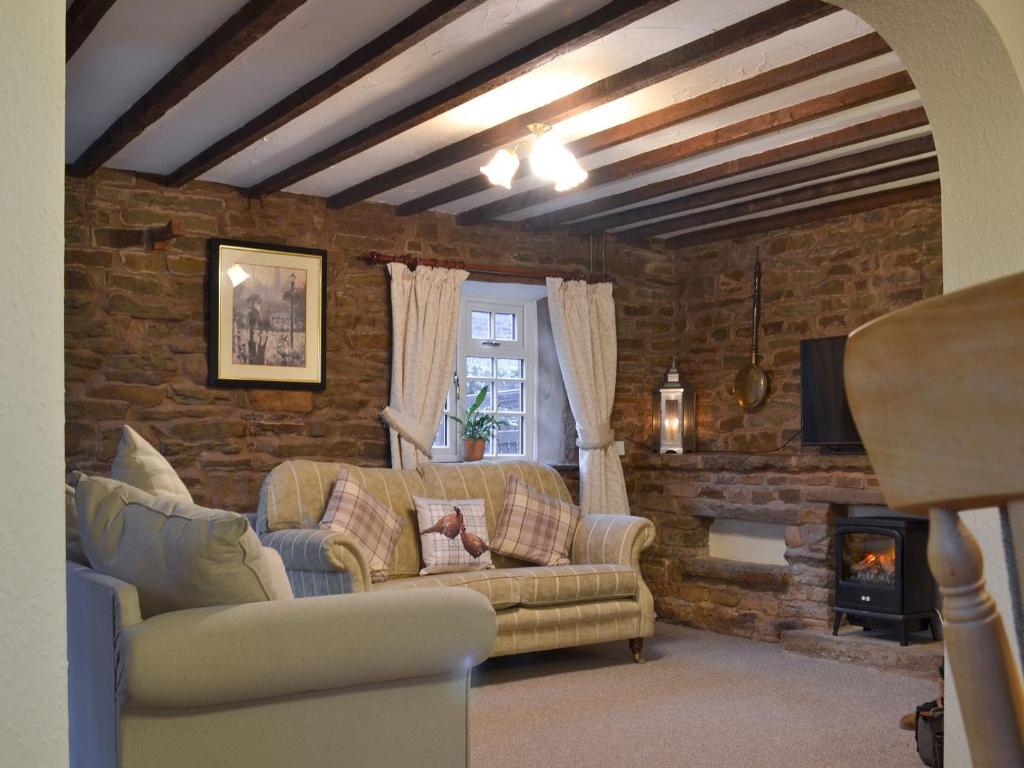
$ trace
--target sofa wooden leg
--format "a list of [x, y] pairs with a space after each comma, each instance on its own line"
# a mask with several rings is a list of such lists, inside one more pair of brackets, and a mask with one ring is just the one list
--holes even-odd
[[633, 638], [628, 640], [630, 649], [634, 662], [640, 664], [645, 663], [645, 659], [643, 655], [643, 650], [644, 638]]

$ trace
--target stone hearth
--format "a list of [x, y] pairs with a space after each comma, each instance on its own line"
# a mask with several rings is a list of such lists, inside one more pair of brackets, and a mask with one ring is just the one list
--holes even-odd
[[803, 655], [853, 663], [924, 679], [939, 680], [939, 667], [944, 657], [944, 642], [931, 640], [927, 633], [917, 633], [908, 647], [902, 647], [887, 635], [879, 632], [864, 631], [856, 627], [844, 626], [836, 637], [832, 635], [830, 630], [812, 629], [790, 630], [781, 633], [781, 641], [785, 650]]

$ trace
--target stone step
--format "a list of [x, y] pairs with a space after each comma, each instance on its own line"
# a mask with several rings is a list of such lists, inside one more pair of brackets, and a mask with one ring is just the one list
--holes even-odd
[[931, 640], [927, 632], [912, 634], [910, 645], [903, 647], [889, 635], [876, 631], [863, 631], [859, 627], [843, 626], [838, 636], [832, 636], [831, 631], [826, 629], [804, 629], [783, 631], [781, 635], [782, 644], [785, 650], [798, 654], [857, 664], [918, 678], [940, 680], [938, 669], [944, 658], [944, 642]]
[[762, 564], [707, 556], [689, 559], [681, 563], [681, 569], [685, 575], [693, 579], [729, 582], [734, 582], [748, 589], [779, 590], [784, 589], [789, 579], [789, 567], [785, 565]]

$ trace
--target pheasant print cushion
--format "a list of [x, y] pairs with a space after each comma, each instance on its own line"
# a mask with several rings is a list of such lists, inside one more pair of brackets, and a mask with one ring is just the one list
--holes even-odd
[[463, 500], [443, 500], [414, 497], [419, 527], [421, 548], [424, 566], [419, 575], [488, 569], [493, 567], [490, 554], [483, 499]]
[[496, 529], [493, 550], [500, 554], [545, 566], [566, 565], [570, 563], [569, 555], [581, 511], [574, 505], [543, 493], [514, 476], [509, 476], [503, 508]]
[[381, 582], [387, 579], [405, 520], [365, 490], [351, 477], [346, 469], [341, 469], [319, 527], [348, 533], [361, 545], [369, 566], [372, 582]]

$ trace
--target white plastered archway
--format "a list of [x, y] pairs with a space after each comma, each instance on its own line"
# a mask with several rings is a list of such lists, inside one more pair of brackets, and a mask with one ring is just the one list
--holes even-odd
[[[834, 4], [855, 13], [873, 26], [899, 55], [916, 83], [932, 126], [938, 151], [942, 191], [943, 279], [946, 292], [1024, 269], [1024, 0], [830, 0]], [[964, 516], [983, 547], [989, 584], [1009, 626], [1013, 625], [1010, 589], [998, 517], [991, 511]], [[947, 718], [946, 765], [950, 768], [970, 767], [955, 695], [947, 681]]]

